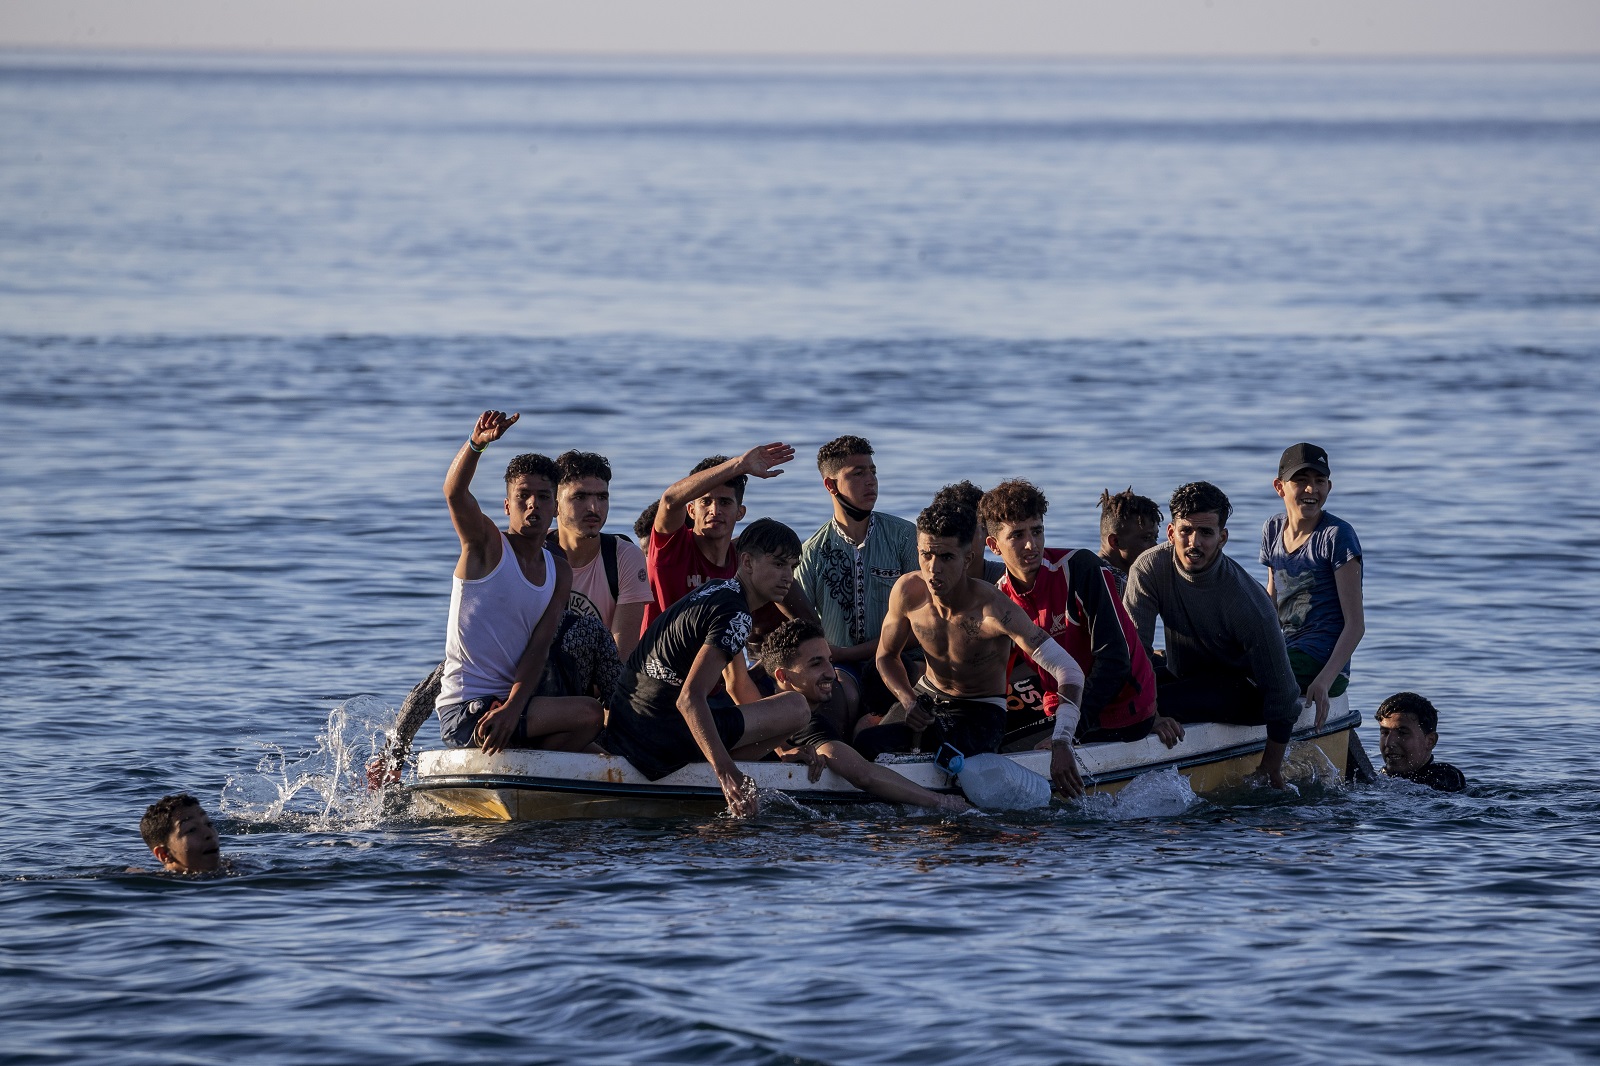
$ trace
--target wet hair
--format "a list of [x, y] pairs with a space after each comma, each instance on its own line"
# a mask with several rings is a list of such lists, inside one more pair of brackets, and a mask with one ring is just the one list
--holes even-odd
[[1159, 506], [1151, 499], [1134, 493], [1131, 487], [1114, 495], [1104, 489], [1098, 503], [1101, 511], [1100, 530], [1102, 536], [1126, 530], [1130, 524], [1147, 522], [1157, 526], [1161, 524], [1162, 516]]
[[641, 543], [647, 544], [653, 527], [656, 515], [659, 509], [659, 499], [648, 504], [640, 514], [633, 525], [634, 532]]
[[947, 500], [932, 504], [918, 515], [916, 524], [917, 532], [933, 537], [952, 537], [961, 545], [971, 544], [975, 536], [977, 527], [977, 515], [974, 511], [961, 507]]
[[1219, 527], [1225, 528], [1231, 513], [1231, 503], [1221, 490], [1209, 482], [1200, 481], [1181, 485], [1173, 492], [1170, 502], [1170, 512], [1174, 522], [1191, 515], [1213, 512], [1219, 516]]
[[1414, 716], [1425, 733], [1432, 734], [1437, 732], [1438, 712], [1434, 705], [1426, 698], [1414, 692], [1404, 691], [1390, 696], [1382, 702], [1374, 715], [1374, 721], [1381, 723], [1383, 719], [1403, 714], [1410, 714]]
[[935, 494], [931, 502], [934, 506], [947, 501], [977, 513], [980, 501], [984, 494], [982, 489], [968, 479], [963, 481], [946, 485]]
[[836, 477], [848, 457], [854, 455], [873, 455], [873, 449], [869, 441], [859, 436], [844, 435], [828, 442], [821, 447], [817, 454], [817, 465], [820, 473], [825, 477]]
[[555, 464], [559, 472], [558, 485], [590, 477], [597, 478], [609, 484], [612, 478], [612, 471], [608, 460], [603, 456], [596, 453], [570, 450], [556, 457]]
[[1021, 522], [1034, 517], [1042, 518], [1048, 510], [1048, 502], [1043, 492], [1030, 482], [1023, 479], [1013, 479], [1001, 483], [983, 495], [976, 510], [988, 534], [997, 535], [1001, 526], [1006, 523]]
[[560, 483], [560, 472], [555, 461], [546, 456], [536, 453], [524, 453], [515, 456], [506, 467], [505, 480], [508, 487], [515, 479], [528, 476], [543, 477], [549, 480], [553, 488]]
[[147, 847], [166, 845], [183, 813], [191, 807], [200, 807], [200, 801], [185, 792], [165, 796], [148, 806], [140, 820], [140, 833]]
[[771, 518], [763, 517], [749, 524], [738, 537], [734, 547], [736, 553], [757, 556], [768, 555], [783, 559], [798, 559], [801, 549], [801, 542], [796, 533], [788, 526]]
[[[733, 489], [737, 505], [742, 505], [748, 478], [747, 474], [740, 474], [723, 483]], [[710, 469], [727, 462], [731, 457], [724, 455], [713, 455], [702, 460], [690, 471], [691, 475]]]
[[769, 675], [775, 676], [776, 670], [791, 668], [797, 665], [800, 647], [809, 640], [825, 637], [824, 631], [815, 623], [805, 619], [788, 619], [769, 634], [761, 644], [759, 654], [761, 663]]

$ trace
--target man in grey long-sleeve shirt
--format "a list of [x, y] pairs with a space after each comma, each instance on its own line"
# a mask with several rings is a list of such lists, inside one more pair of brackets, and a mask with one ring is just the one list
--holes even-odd
[[[1223, 554], [1231, 505], [1221, 490], [1204, 481], [1179, 486], [1171, 498], [1168, 542], [1141, 554], [1130, 571], [1123, 601], [1157, 670], [1159, 713], [1182, 722], [1215, 721], [1267, 725], [1268, 739], [1258, 771], [1275, 787], [1283, 788], [1282, 759], [1299, 711], [1299, 693], [1273, 603], [1262, 586], [1242, 566]], [[1152, 650], [1156, 616], [1163, 618], [1166, 646], [1165, 664]]]

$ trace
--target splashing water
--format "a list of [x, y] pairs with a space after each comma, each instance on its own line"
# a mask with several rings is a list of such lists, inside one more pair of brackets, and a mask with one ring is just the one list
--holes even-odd
[[1082, 801], [1084, 809], [1095, 816], [1109, 820], [1128, 820], [1181, 815], [1200, 801], [1187, 780], [1174, 766], [1138, 775], [1114, 795], [1091, 794]]
[[229, 776], [223, 789], [220, 808], [226, 816], [250, 822], [292, 822], [314, 831], [371, 827], [385, 815], [384, 795], [366, 787], [365, 761], [383, 750], [397, 718], [397, 711], [379, 698], [361, 694], [338, 705], [330, 712], [324, 731], [316, 736], [314, 749], [291, 753], [278, 743], [261, 741], [264, 752], [252, 774]]

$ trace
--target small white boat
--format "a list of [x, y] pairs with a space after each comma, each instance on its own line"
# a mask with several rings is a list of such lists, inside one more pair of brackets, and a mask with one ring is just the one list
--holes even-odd
[[[667, 817], [713, 812], [725, 805], [722, 793], [708, 763], [696, 762], [654, 782], [617, 756], [511, 749], [491, 756], [476, 749], [447, 749], [420, 753], [416, 778], [408, 789], [454, 814], [513, 821], [578, 818]], [[1201, 796], [1238, 787], [1257, 765], [1266, 740], [1264, 727], [1198, 723], [1185, 726], [1186, 738], [1170, 750], [1154, 735], [1135, 742], [1091, 744], [1078, 748], [1081, 774], [1091, 792], [1113, 794], [1139, 775], [1175, 767]], [[1304, 706], [1285, 763], [1285, 775], [1292, 781], [1337, 781], [1345, 777], [1360, 716], [1343, 696], [1331, 699], [1328, 720], [1316, 728], [1314, 707]], [[879, 802], [828, 770], [813, 783], [804, 764], [763, 761], [737, 764], [763, 790], [778, 790], [806, 805]], [[958, 793], [953, 778], [927, 756], [896, 756], [891, 768], [932, 792]], [[1038, 773], [1048, 775], [1049, 751], [1007, 752], [1007, 757]]]

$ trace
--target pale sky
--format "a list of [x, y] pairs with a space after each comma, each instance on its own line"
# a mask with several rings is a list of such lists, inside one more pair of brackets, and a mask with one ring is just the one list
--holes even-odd
[[0, 0], [0, 48], [396, 51], [640, 55], [1042, 56], [1600, 55], [1600, 0], [967, 0], [408, 0]]

